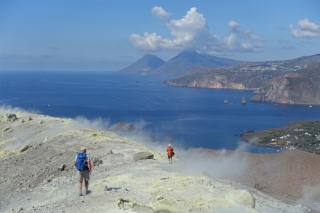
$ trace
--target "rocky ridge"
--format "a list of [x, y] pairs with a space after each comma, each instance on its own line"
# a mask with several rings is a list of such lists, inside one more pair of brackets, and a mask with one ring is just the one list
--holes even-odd
[[227, 66], [216, 68], [206, 67], [202, 67], [189, 71], [175, 79], [166, 80], [165, 83], [170, 86], [180, 86], [206, 88], [229, 89], [252, 90], [258, 93], [250, 100], [255, 101], [267, 101], [279, 103], [287, 103], [291, 104], [298, 103], [310, 103], [320, 104], [320, 93], [318, 80], [319, 70], [320, 54], [316, 55], [306, 56], [295, 59], [283, 61], [257, 62], [245, 62], [231, 66]]
[[307, 68], [294, 72], [279, 76], [273, 79], [266, 84], [260, 89], [259, 94], [257, 94], [250, 99], [253, 101], [274, 102], [277, 103], [302, 104], [320, 104], [320, 62], [311, 65]]
[[[0, 143], [0, 169], [7, 172], [0, 174], [0, 212], [76, 212], [80, 211], [91, 212], [137, 212], [141, 213], [170, 212], [295, 212], [313, 212], [310, 208], [299, 205], [287, 204], [255, 189], [246, 187], [221, 178], [225, 175], [220, 167], [205, 171], [201, 164], [197, 164], [199, 153], [195, 153], [192, 161], [187, 161], [192, 154], [187, 150], [175, 149], [179, 158], [175, 157], [172, 164], [168, 164], [163, 144], [143, 144], [121, 137], [114, 133], [91, 126], [91, 121], [56, 118], [43, 115], [33, 114], [15, 109], [0, 109], [0, 130], [2, 131]], [[76, 170], [72, 167], [75, 156], [81, 146], [86, 146], [94, 166], [90, 184], [90, 194], [86, 196], [78, 196]], [[245, 160], [237, 154], [226, 155], [222, 152], [218, 152], [216, 160], [222, 160], [227, 167], [239, 163], [226, 172], [233, 174], [237, 168], [246, 168]], [[202, 162], [218, 166], [210, 157]], [[222, 176], [216, 176], [219, 172]]]

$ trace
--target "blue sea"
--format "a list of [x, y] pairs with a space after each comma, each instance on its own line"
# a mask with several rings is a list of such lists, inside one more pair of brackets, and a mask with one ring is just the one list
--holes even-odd
[[[298, 105], [287, 105], [270, 103], [250, 102], [249, 98], [253, 95], [252, 91], [189, 88], [185, 87], [171, 87], [162, 82], [171, 77], [155, 76], [120, 75], [109, 72], [78, 72], [2, 71], [0, 75], [0, 105], [5, 106], [17, 107], [27, 110], [34, 111], [51, 116], [74, 118], [82, 116], [90, 120], [100, 118], [109, 120], [110, 124], [114, 124], [123, 121], [134, 124], [144, 124], [140, 130], [157, 141], [166, 141], [171, 135], [175, 143], [186, 148], [201, 148], [234, 150], [239, 147], [240, 135], [245, 130], [261, 130], [283, 126], [292, 121], [301, 120], [320, 120], [320, 106]], [[251, 145], [248, 149], [249, 152], [260, 153], [270, 153], [277, 152], [277, 148], [259, 147]], [[240, 100], [244, 95], [247, 99], [247, 104], [241, 104]], [[229, 100], [229, 104], [222, 104], [225, 99]]]

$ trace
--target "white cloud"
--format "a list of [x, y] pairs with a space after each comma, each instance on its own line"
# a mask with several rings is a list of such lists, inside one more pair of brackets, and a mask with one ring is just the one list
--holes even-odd
[[291, 35], [296, 38], [320, 38], [320, 26], [316, 24], [311, 22], [306, 18], [305, 19], [299, 20], [297, 24], [298, 24], [298, 28], [294, 28], [293, 24], [289, 26], [290, 32]]
[[[253, 48], [251, 44], [246, 42], [239, 45], [238, 43], [238, 39], [239, 37], [253, 41], [265, 41], [265, 39], [259, 36], [254, 34], [250, 29], [246, 29], [241, 31], [241, 35], [239, 32], [239, 23], [235, 21], [231, 20], [227, 25], [232, 33], [232, 34], [228, 36], [224, 39], [227, 44], [227, 45], [231, 50], [235, 50], [244, 51], [248, 51], [253, 50], [251, 51], [256, 51], [255, 48]], [[261, 51], [260, 48], [259, 51]]]
[[231, 35], [224, 38], [224, 41], [228, 49], [233, 51], [242, 52], [259, 52], [263, 51], [263, 47], [261, 43], [258, 43], [254, 45], [250, 44], [252, 43], [244, 42], [239, 42], [238, 35], [236, 34], [231, 34]]
[[254, 34], [251, 30], [247, 29], [243, 30], [242, 31], [242, 37], [244, 38], [248, 38], [253, 41], [265, 41], [265, 39], [261, 37]]
[[298, 26], [299, 26], [301, 30], [307, 31], [320, 32], [320, 26], [317, 25], [311, 22], [306, 18], [302, 20], [299, 20], [298, 22]]
[[237, 49], [238, 45], [239, 46], [238, 40], [238, 36], [235, 34], [231, 34], [231, 35], [224, 38], [224, 40], [227, 46], [230, 50], [234, 50]]
[[228, 26], [232, 33], [233, 32], [238, 32], [238, 28], [239, 26], [238, 22], [231, 20], [228, 24]]
[[170, 14], [165, 11], [164, 10], [162, 7], [155, 6], [157, 7], [152, 8], [151, 12], [153, 12], [151, 13], [160, 19], [163, 20], [168, 20], [170, 16]]
[[177, 50], [179, 50], [179, 46], [171, 40], [163, 38], [155, 33], [150, 34], [147, 32], [145, 32], [143, 37], [137, 34], [133, 34], [129, 36], [129, 41], [136, 47], [141, 50], [152, 51], [156, 51], [164, 49]]
[[[233, 34], [226, 37], [221, 41], [219, 36], [215, 34], [208, 28], [206, 19], [204, 18], [203, 14], [197, 12], [197, 8], [194, 7], [189, 10], [185, 16], [180, 19], [174, 20], [170, 20], [170, 14], [161, 7], [157, 6], [151, 9], [152, 14], [162, 20], [171, 32], [172, 38], [164, 38], [156, 33], [150, 33], [146, 32], [142, 35], [136, 34], [132, 34], [129, 36], [129, 40], [133, 46], [140, 50], [147, 51], [174, 50], [178, 51], [193, 50], [203, 53], [218, 55], [221, 55], [233, 51], [250, 51], [254, 52], [263, 50], [262, 44], [240, 43], [238, 39], [248, 39], [252, 42], [265, 40], [261, 37], [256, 35], [250, 30], [244, 31], [241, 35], [239, 32], [239, 23], [232, 20], [227, 25]], [[255, 47], [259, 46], [259, 48]]]

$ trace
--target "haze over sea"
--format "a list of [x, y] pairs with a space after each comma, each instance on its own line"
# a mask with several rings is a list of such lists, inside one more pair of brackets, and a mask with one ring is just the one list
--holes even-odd
[[[250, 102], [249, 98], [253, 95], [252, 91], [205, 89], [166, 86], [162, 81], [171, 77], [155, 76], [119, 75], [108, 72], [70, 72], [0, 71], [0, 104], [4, 107], [18, 107], [26, 110], [30, 110], [50, 116], [74, 118], [82, 116], [90, 120], [101, 118], [112, 124], [123, 121], [136, 125], [140, 131], [157, 141], [164, 142], [168, 140], [169, 136], [173, 136], [174, 144], [185, 148], [198, 147], [213, 149], [228, 149], [233, 150], [239, 148], [240, 135], [245, 130], [261, 130], [278, 127], [287, 124], [291, 121], [302, 120], [320, 120], [320, 106], [296, 105], [285, 105], [270, 103]], [[249, 152], [262, 153], [272, 153], [278, 150], [265, 147], [257, 147], [252, 145], [247, 147]], [[247, 104], [241, 104], [240, 100], [245, 95], [247, 99]], [[229, 100], [229, 104], [222, 104], [225, 99]]]

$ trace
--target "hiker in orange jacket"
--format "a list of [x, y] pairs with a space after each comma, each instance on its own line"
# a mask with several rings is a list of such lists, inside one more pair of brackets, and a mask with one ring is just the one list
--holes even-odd
[[174, 154], [174, 149], [170, 143], [167, 147], [167, 152], [168, 156], [169, 164], [172, 164], [172, 157]]

